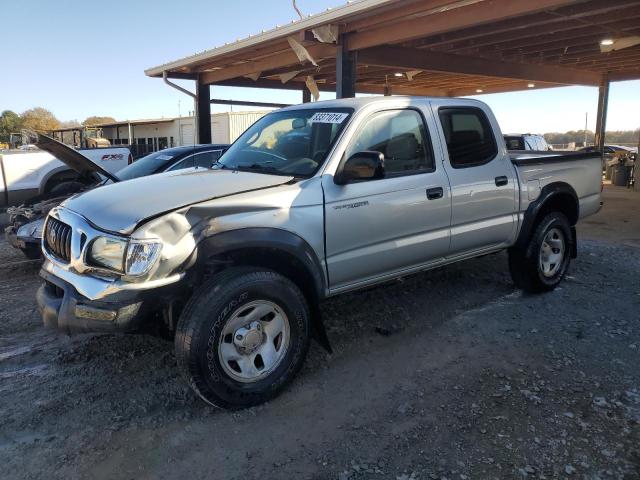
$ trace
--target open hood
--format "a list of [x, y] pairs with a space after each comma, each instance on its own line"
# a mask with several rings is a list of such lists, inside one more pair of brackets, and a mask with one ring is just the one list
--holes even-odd
[[81, 175], [86, 175], [92, 173], [97, 173], [115, 182], [119, 182], [119, 179], [76, 150], [48, 136], [38, 133], [35, 145], [41, 149], [50, 153], [59, 160]]

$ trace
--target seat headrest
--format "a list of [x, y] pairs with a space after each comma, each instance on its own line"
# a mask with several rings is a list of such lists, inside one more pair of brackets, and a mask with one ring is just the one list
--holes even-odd
[[414, 134], [410, 133], [399, 135], [392, 138], [388, 141], [386, 149], [386, 156], [397, 160], [405, 160], [414, 159], [419, 148], [419, 143]]

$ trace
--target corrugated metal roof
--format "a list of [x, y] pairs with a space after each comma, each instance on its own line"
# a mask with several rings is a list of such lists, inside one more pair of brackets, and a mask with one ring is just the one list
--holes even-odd
[[145, 74], [149, 76], [159, 76], [164, 71], [178, 69], [194, 62], [205, 61], [268, 41], [279, 38], [284, 38], [299, 31], [310, 29], [327, 24], [343, 20], [353, 15], [364, 12], [369, 9], [397, 2], [399, 0], [356, 0], [335, 8], [330, 8], [323, 12], [311, 15], [283, 26], [261, 32], [261, 33], [240, 39], [235, 42], [211, 49], [145, 70]]

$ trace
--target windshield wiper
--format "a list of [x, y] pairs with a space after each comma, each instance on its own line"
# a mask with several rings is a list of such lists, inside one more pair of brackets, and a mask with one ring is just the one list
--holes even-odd
[[227, 169], [228, 167], [224, 164], [222, 163], [218, 160], [216, 160], [212, 165], [212, 169], [213, 167], [217, 167], [220, 169]]
[[272, 166], [267, 166], [256, 163], [253, 163], [255, 164], [238, 166], [232, 167], [238, 170], [243, 170], [262, 171], [271, 173], [272, 172], [278, 172], [280, 171], [276, 168]]

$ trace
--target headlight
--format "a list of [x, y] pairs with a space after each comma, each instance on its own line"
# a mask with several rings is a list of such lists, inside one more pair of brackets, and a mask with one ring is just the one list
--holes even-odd
[[44, 223], [44, 218], [42, 218], [23, 225], [18, 229], [17, 234], [18, 237], [23, 237], [42, 238], [42, 231]]
[[98, 237], [92, 244], [88, 256], [88, 263], [94, 266], [104, 267], [118, 272], [133, 276], [138, 276], [143, 275], [149, 271], [159, 256], [161, 249], [161, 242], [154, 240], [141, 240], [133, 239], [128, 241], [110, 237]]
[[136, 276], [142, 275], [148, 272], [156, 261], [161, 251], [161, 243], [154, 240], [136, 240], [134, 239], [130, 241], [127, 251], [126, 260], [126, 271], [127, 275]]
[[95, 266], [105, 267], [120, 272], [124, 272], [124, 259], [127, 246], [127, 241], [109, 237], [97, 237], [92, 243], [88, 255], [88, 263]]

